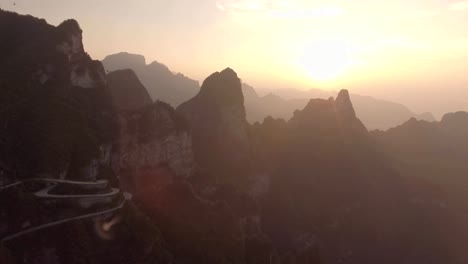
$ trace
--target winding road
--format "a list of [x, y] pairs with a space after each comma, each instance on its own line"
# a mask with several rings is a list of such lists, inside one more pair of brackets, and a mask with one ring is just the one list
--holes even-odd
[[[25, 183], [37, 181], [42, 182], [49, 182], [54, 184], [35, 192], [34, 195], [39, 199], [45, 198], [62, 199], [91, 199], [112, 197], [121, 193], [120, 189], [112, 188], [108, 193], [90, 194], [77, 194], [69, 195], [65, 194], [61, 195], [55, 194], [50, 194], [49, 191], [61, 184], [69, 184], [87, 188], [91, 187], [101, 189], [107, 188], [108, 180], [101, 180], [90, 182], [76, 181], [56, 179], [36, 178], [31, 178], [33, 179], [24, 180], [0, 187], [0, 192], [7, 189], [18, 186]], [[5, 242], [18, 237], [40, 230], [54, 226], [78, 220], [100, 216], [112, 213], [123, 208], [126, 202], [132, 198], [132, 194], [124, 192], [122, 195], [123, 199], [117, 206], [99, 211], [62, 219], [31, 227], [12, 234], [10, 234], [0, 239], [1, 242]]]

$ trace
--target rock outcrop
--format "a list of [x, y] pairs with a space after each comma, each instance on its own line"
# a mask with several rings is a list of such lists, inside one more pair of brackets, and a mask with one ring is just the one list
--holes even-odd
[[222, 71], [214, 73], [204, 81], [199, 93], [195, 97], [177, 107], [177, 112], [186, 117], [192, 129], [193, 146], [195, 159], [203, 173], [217, 182], [230, 181], [230, 183], [237, 181], [245, 181], [252, 168], [251, 148], [248, 133], [249, 125], [246, 120], [245, 115], [244, 102], [240, 80], [232, 69], [228, 68]]
[[110, 88], [110, 92], [115, 107], [121, 110], [134, 110], [139, 109], [152, 103], [152, 100], [147, 90], [141, 83], [135, 73], [132, 70], [128, 69], [126, 70], [119, 70], [112, 72], [107, 75], [107, 81]]
[[[256, 204], [248, 195], [226, 184], [222, 185], [211, 181], [205, 181], [206, 177], [195, 161], [192, 146], [192, 130], [189, 122], [169, 105], [163, 102], [157, 101], [152, 104], [131, 110], [120, 109], [119, 113], [121, 129], [119, 143], [120, 153], [113, 162], [115, 171], [119, 174], [122, 187], [133, 193], [136, 205], [151, 221], [159, 227], [176, 263], [185, 263], [189, 261], [197, 263], [250, 263], [254, 261], [264, 263], [275, 257], [268, 239], [261, 231]], [[122, 88], [129, 89], [136, 86], [128, 82], [129, 87], [119, 87], [109, 83], [111, 93]], [[127, 105], [124, 99], [134, 100], [130, 97], [123, 97], [121, 103]], [[221, 108], [226, 101], [219, 102], [214, 100]], [[231, 75], [227, 80], [232, 81], [235, 76]], [[242, 106], [242, 101], [234, 104]], [[241, 101], [242, 94], [237, 94]]]
[[170, 263], [170, 254], [165, 250], [160, 234], [154, 224], [147, 222], [138, 210], [124, 196], [120, 189], [118, 180], [112, 169], [112, 157], [118, 153], [114, 146], [118, 138], [118, 119], [107, 86], [104, 70], [100, 62], [92, 60], [84, 50], [82, 42], [82, 32], [76, 20], [68, 20], [56, 27], [50, 25], [44, 20], [0, 10], [0, 48], [2, 55], [0, 66], [0, 198], [3, 203], [0, 209], [0, 259], [20, 263]]
[[3, 53], [3, 58], [0, 64], [0, 106], [1, 131], [0, 136], [0, 160], [18, 173], [19, 177], [29, 177], [40, 176], [56, 178], [95, 179], [102, 173], [102, 169], [110, 165], [111, 146], [115, 138], [116, 118], [106, 88], [105, 74], [101, 63], [93, 60], [84, 52], [81, 38], [81, 30], [76, 21], [68, 20], [56, 27], [50, 26], [43, 20], [1, 11], [0, 19], [1, 23], [2, 40], [0, 47]]
[[119, 174], [125, 188], [134, 192], [138, 192], [146, 188], [151, 188], [162, 189], [166, 185], [176, 180], [174, 177], [184, 180], [188, 179], [193, 172], [195, 164], [193, 158], [191, 134], [187, 123], [183, 118], [179, 116], [171, 106], [163, 102], [158, 101], [152, 104], [134, 111], [125, 112], [121, 112], [121, 129], [119, 147], [121, 154], [115, 162], [116, 170]]

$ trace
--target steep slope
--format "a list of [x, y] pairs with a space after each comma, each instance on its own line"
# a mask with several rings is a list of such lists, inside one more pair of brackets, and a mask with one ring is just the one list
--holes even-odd
[[[468, 171], [467, 164], [464, 162], [468, 153], [468, 145], [466, 138], [468, 135], [468, 113], [463, 112], [445, 114], [440, 122], [429, 122], [412, 119], [401, 125], [384, 132], [380, 131], [373, 132], [374, 137], [383, 146], [385, 150], [397, 163], [400, 169], [407, 174], [412, 174], [426, 178], [442, 181], [457, 178], [463, 179]], [[446, 173], [450, 175], [450, 178], [445, 177]]]
[[58, 178], [95, 179], [100, 174], [99, 166], [108, 167], [112, 141], [116, 138], [115, 132], [116, 121], [111, 102], [107, 93], [105, 76], [102, 66], [98, 61], [94, 61], [84, 52], [81, 40], [81, 30], [75, 20], [67, 20], [57, 27], [50, 26], [43, 20], [1, 11], [1, 32], [4, 37], [0, 47], [3, 52], [3, 58], [0, 67], [2, 75], [0, 79], [1, 131], [2, 138], [0, 160], [24, 177], [44, 176]]
[[251, 152], [248, 134], [248, 130], [249, 126], [245, 117], [244, 100], [242, 92], [240, 80], [232, 69], [228, 68], [222, 71], [214, 73], [204, 81], [199, 93], [193, 98], [177, 107], [177, 111], [186, 117], [192, 129], [193, 139], [193, 147], [196, 161], [205, 175], [217, 181], [246, 182], [248, 173], [251, 173], [252, 165]]
[[136, 109], [140, 108], [152, 103], [152, 100], [147, 90], [141, 83], [135, 73], [131, 70], [127, 69], [128, 70], [119, 70], [112, 72], [107, 75], [107, 81], [110, 88], [112, 99], [115, 106], [120, 109], [125, 109], [129, 110]]
[[0, 199], [3, 203], [0, 209], [0, 219], [1, 261], [6, 254], [15, 263], [129, 263], [141, 263], [168, 262], [170, 256], [165, 250], [160, 235], [154, 225], [147, 222], [124, 196], [119, 187], [118, 177], [113, 173], [111, 156], [120, 155], [113, 146], [117, 139], [118, 122], [107, 87], [104, 70], [100, 62], [92, 60], [84, 51], [82, 41], [82, 32], [76, 20], [68, 20], [56, 27], [49, 25], [43, 20], [0, 10], [0, 47], [2, 54], [0, 66]]
[[198, 92], [199, 86], [198, 82], [187, 77], [179, 73], [175, 74], [168, 69], [168, 67], [155, 61], [147, 65], [145, 59], [142, 55], [132, 54], [124, 52], [107, 56], [102, 62], [107, 71], [112, 71], [126, 69], [132, 69], [147, 89], [153, 100], [158, 100], [166, 102], [170, 104], [174, 107], [194, 96]]
[[388, 157], [392, 160], [395, 168], [408, 178], [417, 179], [423, 179], [441, 187], [447, 198], [443, 205], [448, 210], [447, 217], [453, 220], [450, 226], [455, 232], [450, 241], [451, 247], [455, 250], [460, 263], [468, 262], [468, 257], [463, 249], [468, 240], [468, 207], [466, 203], [468, 196], [466, 191], [468, 187], [468, 165], [465, 160], [468, 155], [468, 144], [466, 139], [468, 135], [468, 112], [457, 112], [445, 114], [440, 122], [429, 122], [412, 119], [402, 125], [384, 132], [380, 131], [373, 132], [374, 137]]
[[[205, 177], [195, 163], [192, 147], [192, 132], [188, 122], [168, 104], [157, 101], [149, 105], [129, 110], [120, 108], [119, 112], [121, 128], [118, 146], [122, 154], [114, 162], [114, 170], [119, 173], [122, 187], [132, 192], [138, 209], [146, 215], [151, 222], [160, 228], [175, 263], [265, 263], [276, 257], [267, 237], [261, 231], [257, 220], [258, 212], [252, 199], [240, 191], [227, 185], [219, 185], [214, 182], [204, 181]], [[132, 82], [127, 82], [126, 90], [139, 86], [135, 78]], [[133, 97], [122, 97], [124, 106], [128, 104], [125, 99], [135, 102]], [[114, 87], [110, 82], [111, 95], [116, 87], [117, 92], [122, 88], [118, 85]]]
[[[299, 237], [309, 237], [311, 242], [319, 246], [322, 263], [437, 263], [441, 262], [454, 263], [446, 251], [449, 247], [446, 243], [446, 233], [433, 231], [438, 226], [431, 220], [444, 216], [444, 209], [435, 205], [439, 197], [428, 193], [428, 188], [424, 183], [407, 181], [399, 175], [389, 166], [385, 157], [381, 154], [361, 121], [357, 118], [347, 91], [340, 91], [336, 99], [311, 99], [303, 110], [298, 110], [288, 122], [267, 118], [263, 124], [258, 124], [253, 127], [253, 137], [255, 148], [264, 151], [256, 152], [257, 158], [270, 173], [269, 189], [263, 200], [262, 206], [263, 210], [262, 218], [266, 232], [272, 237], [275, 246], [280, 247], [294, 243]], [[420, 223], [419, 218], [423, 214], [432, 219], [424, 223]], [[423, 204], [413, 204], [412, 199], [423, 199]], [[419, 229], [413, 229], [417, 223]]]
[[[172, 107], [163, 102], [158, 101], [143, 108], [133, 111], [121, 112], [121, 129], [119, 145], [120, 150], [123, 154], [116, 163], [116, 171], [118, 171], [124, 187], [133, 192], [156, 186], [156, 188], [163, 188], [165, 184], [173, 181], [172, 177], [179, 177], [184, 180], [191, 175], [194, 164], [193, 159], [191, 135], [186, 121], [177, 115]], [[149, 181], [153, 183], [148, 185]]]

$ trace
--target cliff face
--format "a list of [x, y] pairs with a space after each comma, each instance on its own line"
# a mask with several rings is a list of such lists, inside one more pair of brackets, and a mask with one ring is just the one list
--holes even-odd
[[[206, 182], [202, 180], [206, 178], [197, 167], [192, 147], [192, 132], [189, 122], [169, 105], [163, 102], [158, 101], [149, 105], [130, 110], [120, 109], [119, 114], [121, 127], [119, 141], [119, 153], [113, 161], [115, 171], [119, 174], [122, 187], [133, 193], [135, 203], [151, 222], [159, 227], [176, 263], [192, 262], [197, 263], [242, 263], [255, 260], [263, 263], [271, 258], [272, 251], [267, 238], [263, 237], [259, 227], [258, 212], [255, 208], [255, 204], [248, 196], [234, 188], [218, 185], [214, 182]], [[134, 79], [122, 86], [109, 83], [111, 93], [115, 99], [122, 89], [132, 89], [139, 86]], [[123, 96], [120, 105], [128, 105], [128, 101], [138, 104], [145, 102], [143, 96], [139, 99]], [[108, 75], [122, 74], [118, 70]], [[254, 250], [252, 246], [258, 246], [259, 250]]]
[[114, 103], [118, 108], [120, 124], [119, 143], [119, 155], [115, 155], [114, 169], [119, 175], [124, 188], [133, 192], [137, 192], [143, 189], [153, 188], [160, 189], [164, 188], [164, 184], [168, 184], [174, 180], [173, 178], [186, 179], [191, 175], [194, 166], [191, 136], [187, 122], [175, 112], [173, 108], [166, 103], [159, 101], [152, 103], [147, 91], [132, 70], [118, 70], [108, 74], [109, 87]]
[[114, 155], [114, 169], [119, 175], [125, 189], [137, 192], [142, 188], [153, 187], [160, 189], [172, 181], [174, 176], [184, 180], [189, 178], [195, 165], [193, 160], [192, 141], [188, 124], [184, 118], [178, 115], [169, 104], [159, 101], [153, 103], [146, 89], [132, 70], [117, 70], [107, 75], [110, 94], [118, 110], [120, 130], [118, 143], [119, 151], [118, 155]]
[[145, 184], [154, 181], [152, 185], [159, 189], [164, 187], [164, 185], [173, 181], [172, 177], [177, 177], [180, 179], [187, 179], [191, 176], [194, 166], [191, 135], [186, 121], [175, 113], [175, 109], [163, 102], [158, 101], [148, 106], [135, 111], [121, 113], [121, 125], [120, 150], [121, 154], [116, 162], [116, 169], [119, 173], [124, 185], [132, 191], [138, 191], [142, 188], [146, 188]]
[[98, 61], [94, 61], [84, 52], [81, 37], [81, 30], [75, 20], [67, 20], [57, 27], [50, 26], [45, 21], [2, 11], [0, 16], [2, 39], [0, 46], [3, 54], [0, 64], [0, 118], [1, 122], [0, 141], [0, 160], [13, 170], [18, 171], [19, 177], [41, 176], [59, 178], [96, 179], [100, 173], [100, 169], [109, 165], [110, 160], [111, 144], [115, 137], [116, 121], [110, 101], [106, 91], [104, 69]]
[[204, 82], [198, 94], [193, 98], [177, 107], [177, 112], [186, 117], [192, 129], [194, 154], [197, 163], [203, 172], [209, 177], [218, 181], [240, 181], [248, 175], [252, 165], [250, 144], [248, 134], [248, 124], [245, 117], [244, 103], [240, 80], [235, 72], [228, 68], [221, 72], [217, 72], [208, 77]]
[[152, 103], [151, 97], [145, 87], [141, 83], [135, 73], [131, 70], [127, 69], [128, 70], [120, 70], [112, 72], [107, 75], [107, 81], [110, 88], [110, 94], [115, 107], [121, 110], [132, 110], [141, 108], [147, 105]]
[[100, 62], [94, 61], [84, 52], [81, 29], [76, 21], [68, 20], [56, 27], [49, 25], [43, 20], [0, 10], [0, 49], [2, 53], [0, 64], [0, 201], [9, 201], [0, 208], [0, 237], [1, 241], [0, 260], [4, 260], [5, 256], [14, 263], [133, 263], [138, 260], [142, 263], [169, 261], [170, 256], [165, 250], [157, 229], [152, 223], [147, 222], [123, 195], [117, 178], [112, 169], [112, 156], [116, 156], [118, 150], [113, 147], [118, 137], [118, 119], [108, 92], [104, 70]]

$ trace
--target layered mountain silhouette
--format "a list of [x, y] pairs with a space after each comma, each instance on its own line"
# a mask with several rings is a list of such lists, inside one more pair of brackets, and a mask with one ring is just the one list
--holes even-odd
[[123, 52], [116, 54], [107, 56], [102, 62], [107, 72], [109, 72], [117, 70], [132, 69], [137, 75], [140, 81], [144, 84], [153, 100], [161, 100], [170, 104], [174, 107], [194, 96], [198, 92], [199, 86], [198, 82], [187, 77], [179, 73], [175, 74], [170, 71], [168, 67], [156, 61], [146, 65], [146, 59], [141, 55], [139, 55]]
[[[277, 118], [289, 119], [293, 116], [293, 112], [298, 109], [302, 109], [308, 102], [309, 98], [327, 98], [331, 96], [336, 96], [337, 92], [331, 92], [315, 89], [308, 91], [303, 91], [292, 89], [283, 89], [272, 91], [263, 96], [258, 96], [257, 93], [252, 93], [253, 87], [244, 84], [244, 91], [249, 91], [245, 99], [248, 112], [248, 120], [252, 123], [263, 120], [265, 117], [270, 116]], [[368, 96], [363, 96], [355, 94], [349, 94], [354, 103], [357, 114], [369, 130], [379, 129], [385, 130], [403, 123], [411, 118], [415, 118], [419, 120], [436, 121], [431, 113], [416, 114], [410, 111], [406, 106], [396, 103], [388, 101], [376, 99]]]
[[[383, 122], [377, 118], [393, 112], [405, 119], [414, 115], [402, 106], [353, 95], [344, 89], [333, 95], [315, 90], [310, 93], [322, 93], [311, 99], [287, 99], [273, 94], [261, 97], [230, 68], [211, 74], [201, 85], [155, 62], [147, 66], [144, 57], [125, 53], [109, 56], [104, 61], [108, 75], [100, 62], [92, 60], [83, 49], [81, 29], [76, 21], [68, 20], [55, 27], [39, 19], [0, 10], [0, 49], [4, 55], [0, 65], [0, 201], [7, 201], [0, 209], [0, 262], [6, 263], [191, 263], [380, 264], [458, 264], [467, 262], [468, 222], [466, 172], [468, 112], [446, 114], [439, 123], [413, 119], [386, 131], [368, 131], [368, 121], [381, 129], [400, 119]], [[363, 122], [360, 115], [374, 109], [376, 113]], [[248, 123], [255, 111], [262, 122]], [[353, 106], [362, 98], [361, 108]], [[286, 118], [276, 118], [287, 112]]]
[[[432, 231], [438, 227], [432, 223], [420, 223], [418, 219], [420, 214], [434, 214], [441, 218], [445, 212], [436, 206], [412, 204], [411, 198], [426, 200], [439, 198], [429, 193], [426, 184], [409, 182], [388, 164], [386, 158], [382, 155], [364, 126], [356, 116], [347, 91], [341, 91], [336, 99], [311, 99], [303, 110], [297, 111], [289, 121], [276, 120], [269, 118], [263, 123], [254, 125], [257, 149], [262, 151], [258, 154], [265, 167], [270, 173], [269, 189], [265, 195], [264, 216], [265, 226], [277, 244], [295, 240], [302, 236], [311, 237], [313, 241], [319, 245], [322, 263], [414, 263], [420, 261], [431, 263], [448, 260], [445, 254], [446, 246], [444, 236]], [[418, 231], [412, 228], [418, 222]], [[429, 247], [432, 254], [427, 255]]]
[[468, 135], [468, 112], [457, 112], [445, 114], [440, 122], [429, 122], [412, 119], [400, 126], [391, 129], [385, 132], [375, 131], [373, 135], [395, 167], [406, 177], [413, 179], [423, 179], [440, 188], [447, 198], [444, 203], [438, 205], [445, 208], [449, 217], [452, 221], [451, 225], [447, 224], [446, 229], [456, 230], [454, 236], [448, 241], [458, 257], [460, 263], [468, 261], [463, 248], [467, 242], [468, 228], [467, 222], [468, 218], [468, 206], [465, 202], [468, 198], [466, 190], [468, 186], [466, 158], [468, 154], [468, 145], [466, 139]]
[[[175, 107], [194, 96], [199, 90], [198, 82], [190, 79], [180, 74], [174, 74], [164, 65], [156, 62], [146, 65], [145, 56], [123, 52], [107, 56], [102, 62], [107, 71], [111, 71], [123, 69], [133, 69], [144, 84], [149, 90], [153, 100], [161, 100], [169, 103]], [[269, 91], [267, 95], [259, 96], [253, 87], [245, 83], [242, 83], [242, 88], [244, 95], [247, 120], [251, 123], [260, 122], [268, 116], [279, 118], [288, 119], [292, 117], [295, 110], [302, 109], [307, 103], [310, 98], [327, 98], [331, 96], [336, 96], [336, 92], [332, 92], [315, 89], [304, 91], [293, 89], [282, 89]], [[420, 120], [435, 121], [434, 117], [430, 113], [416, 114], [410, 111], [406, 106], [392, 102], [381, 100], [366, 96], [351, 94], [358, 115], [369, 130], [379, 129], [384, 130], [401, 124], [413, 117]]]

